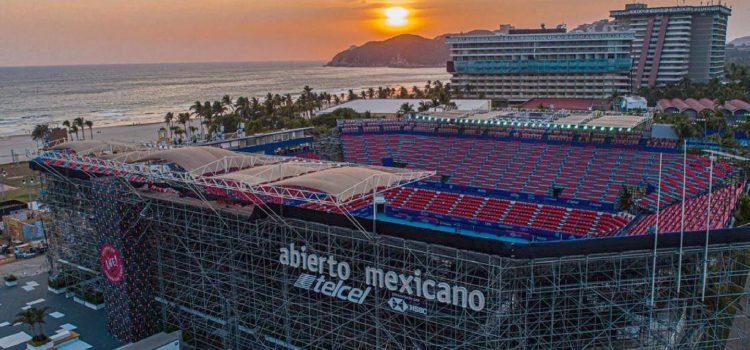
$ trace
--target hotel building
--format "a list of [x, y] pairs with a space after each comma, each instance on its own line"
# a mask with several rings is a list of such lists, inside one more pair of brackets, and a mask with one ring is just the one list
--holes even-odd
[[635, 34], [632, 55], [634, 61], [633, 82], [634, 90], [644, 87], [664, 86], [669, 83], [675, 83], [686, 77], [695, 82], [704, 83], [714, 78], [723, 79], [727, 24], [732, 9], [721, 5], [664, 7], [650, 8], [645, 4], [627, 4], [624, 10], [611, 10], [611, 15], [621, 30], [631, 31]]
[[554, 29], [521, 30], [515, 29], [476, 35], [454, 35], [447, 38], [452, 55], [447, 67], [452, 76], [452, 84], [460, 89], [463, 95], [469, 97], [481, 97], [512, 102], [522, 102], [536, 97], [601, 99], [609, 97], [615, 91], [625, 94], [631, 89], [630, 73], [633, 65], [630, 51], [635, 36], [630, 32], [567, 32], [562, 26]]

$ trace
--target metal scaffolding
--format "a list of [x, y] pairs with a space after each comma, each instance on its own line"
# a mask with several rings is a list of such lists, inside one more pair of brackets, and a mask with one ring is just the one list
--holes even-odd
[[[371, 236], [356, 230], [278, 216], [258, 214], [260, 208], [230, 206], [199, 199], [139, 190], [138, 199], [144, 230], [141, 238], [149, 243], [150, 274], [159, 308], [143, 311], [157, 314], [164, 328], [180, 328], [188, 337], [188, 343], [198, 349], [257, 349], [262, 348], [333, 349], [720, 349], [747, 341], [746, 329], [738, 326], [748, 322], [747, 276], [750, 271], [750, 242], [711, 244], [705, 259], [703, 246], [685, 246], [682, 253], [675, 247], [528, 259], [480, 253], [380, 234]], [[76, 286], [97, 289], [102, 281], [94, 232], [96, 228], [90, 226], [92, 182], [46, 173], [44, 194], [53, 215], [47, 224], [55, 271]], [[484, 305], [476, 310], [367, 284], [363, 273], [370, 268], [429, 279], [484, 293]], [[352, 276], [345, 279], [315, 273], [282, 262], [281, 251], [291, 246], [348, 263]], [[307, 275], [359, 289], [372, 288], [359, 302], [328, 296], [303, 285]], [[705, 260], [707, 261], [705, 301], [701, 301]], [[127, 206], [134, 196], [117, 199]]]

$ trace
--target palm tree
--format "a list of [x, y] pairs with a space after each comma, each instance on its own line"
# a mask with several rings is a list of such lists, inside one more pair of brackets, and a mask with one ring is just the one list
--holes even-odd
[[190, 113], [179, 113], [177, 117], [177, 122], [182, 125], [184, 130], [189, 130], [190, 117]]
[[212, 105], [210, 101], [205, 101], [203, 105], [202, 112], [203, 121], [202, 123], [207, 126], [207, 130], [209, 139], [210, 139], [213, 131], [212, 126], [213, 128], [213, 118], [215, 114]]
[[[78, 117], [73, 120], [73, 125], [82, 130], [84, 129], [84, 118], [80, 117]], [[85, 140], [85, 133], [83, 133], [82, 136], [83, 140]]]
[[408, 114], [414, 112], [414, 110], [413, 105], [412, 105], [408, 103], [403, 103], [400, 107], [398, 114], [399, 116], [403, 116]]
[[170, 139], [172, 138], [171, 129], [174, 116], [173, 112], [167, 112], [164, 117], [164, 121], [167, 126], [167, 130], [168, 128], [170, 131]]
[[190, 107], [190, 111], [195, 115], [199, 117], [199, 123], [201, 130], [201, 137], [203, 134], [203, 124], [202, 120], [203, 110], [203, 106], [200, 101], [195, 101], [193, 105]]
[[[18, 313], [13, 323], [22, 323], [28, 325], [32, 334], [34, 334], [32, 341], [42, 344], [50, 339], [45, 334], [44, 329], [45, 319], [50, 307], [36, 308], [33, 307]], [[37, 324], [39, 328], [37, 331]]]
[[441, 103], [436, 98], [432, 98], [430, 102], [429, 103], [430, 107], [433, 108], [434, 111], [437, 111], [437, 108], [440, 107]]
[[235, 111], [235, 107], [232, 99], [230, 95], [224, 95], [221, 101], [223, 105], [227, 108], [231, 109], [233, 113]]
[[181, 140], [182, 138], [182, 136], [185, 132], [182, 128], [178, 127], [173, 127], [175, 128], [174, 132]]
[[250, 103], [249, 99], [246, 97], [238, 97], [235, 102], [233, 106], [234, 110], [241, 119], [245, 120], [249, 119], [249, 115], [251, 114]]
[[388, 88], [378, 87], [377, 92], [377, 97], [382, 99], [388, 97]]
[[36, 323], [37, 325], [35, 314], [32, 307], [28, 309], [23, 311], [16, 314], [16, 318], [14, 319], [13, 324], [24, 324], [28, 325], [31, 333], [34, 334], [36, 333]]
[[68, 134], [70, 133], [70, 130], [71, 124], [69, 120], [66, 120], [62, 122], [62, 125], [65, 127]]
[[[349, 101], [357, 99], [357, 94], [354, 93], [352, 89], [348, 90], [347, 101]], [[342, 95], [343, 97], [343, 94]]]
[[49, 131], [49, 126], [46, 124], [37, 124], [32, 131], [31, 136], [34, 141], [44, 140], [47, 135]]
[[78, 134], [78, 129], [77, 125], [74, 124], [70, 126], [69, 132], [71, 136], [72, 136], [74, 132], [76, 136], [76, 140], [78, 140], [79, 139]]
[[89, 128], [90, 132], [90, 137], [93, 141], [93, 125], [94, 125], [93, 121], [89, 120], [87, 120], [83, 123]]
[[225, 105], [222, 102], [218, 101], [214, 101], [212, 106], [212, 110], [216, 117], [221, 116], [226, 113], [227, 109]]
[[407, 89], [403, 86], [401, 86], [399, 90], [399, 98], [400, 98], [404, 99], [409, 97], [409, 93]]
[[196, 133], [198, 129], [197, 127], [193, 126], [189, 126], [188, 130], [190, 134], [190, 141], [193, 142], [194, 142]]
[[423, 94], [422, 92], [417, 86], [413, 86], [412, 89], [412, 98], [422, 98]]

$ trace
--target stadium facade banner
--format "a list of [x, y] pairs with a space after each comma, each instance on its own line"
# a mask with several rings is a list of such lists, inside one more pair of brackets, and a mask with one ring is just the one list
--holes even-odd
[[[452, 285], [448, 283], [429, 278], [418, 269], [405, 273], [369, 266], [364, 266], [364, 271], [360, 271], [358, 287], [349, 284], [352, 277], [352, 270], [350, 262], [338, 260], [335, 256], [320, 254], [308, 250], [305, 245], [298, 246], [291, 242], [288, 247], [284, 246], [279, 249], [279, 261], [282, 265], [305, 271], [294, 281], [294, 287], [357, 304], [362, 304], [374, 288], [389, 291], [402, 296], [441, 303], [475, 311], [481, 311], [485, 308], [486, 300], [484, 293], [479, 290], [470, 290], [464, 286]], [[394, 295], [388, 300], [389, 306], [395, 310], [404, 312], [408, 310], [426, 315], [426, 308], [414, 304], [408, 305], [405, 300]]]
[[100, 250], [100, 259], [102, 270], [109, 281], [116, 284], [121, 282], [124, 274], [122, 260], [115, 247], [108, 243], [105, 243]]

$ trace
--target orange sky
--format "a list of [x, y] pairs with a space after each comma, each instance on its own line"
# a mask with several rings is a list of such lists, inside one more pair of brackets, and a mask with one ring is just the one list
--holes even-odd
[[[381, 8], [395, 5], [411, 8], [409, 32], [430, 37], [445, 33], [482, 29], [493, 29], [502, 23], [537, 27], [541, 22], [550, 25], [566, 22], [569, 27], [607, 17], [610, 9], [623, 8], [627, 0], [306, 0], [4, 0], [0, 0], [0, 66], [112, 63], [189, 62], [275, 60], [327, 60], [337, 52], [352, 45], [392, 36], [399, 31], [383, 31]], [[728, 35], [730, 39], [750, 34], [750, 0], [734, 0]], [[678, 0], [648, 0], [651, 6], [676, 4]], [[699, 0], [688, 0], [697, 5]]]

